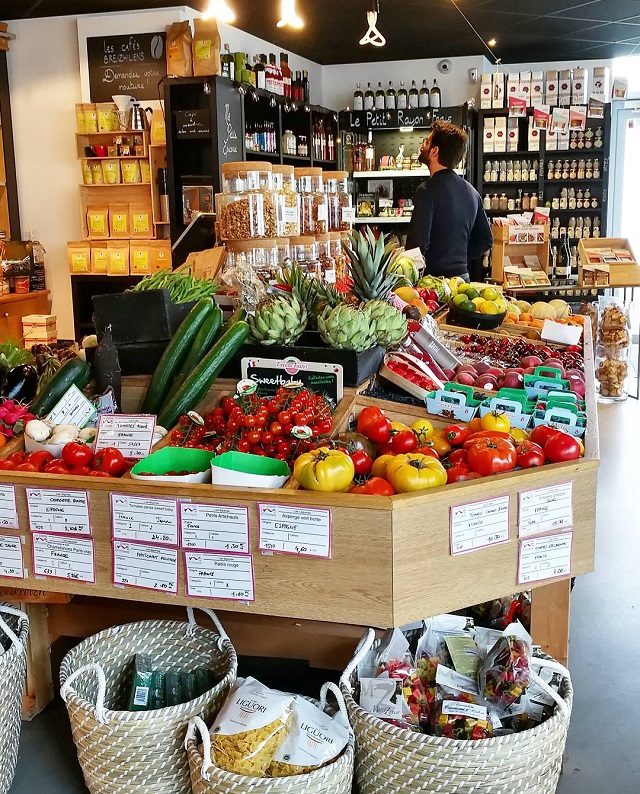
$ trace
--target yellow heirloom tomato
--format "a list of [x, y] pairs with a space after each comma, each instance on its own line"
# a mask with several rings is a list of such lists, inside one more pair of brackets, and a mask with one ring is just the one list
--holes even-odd
[[303, 489], [307, 490], [327, 492], [337, 492], [346, 490], [352, 482], [355, 473], [352, 460], [345, 452], [324, 447], [303, 454], [295, 461], [293, 475]]
[[398, 455], [387, 464], [387, 478], [398, 494], [423, 490], [444, 485], [448, 482], [446, 471], [440, 462], [430, 456], [417, 453], [411, 453], [404, 455]]

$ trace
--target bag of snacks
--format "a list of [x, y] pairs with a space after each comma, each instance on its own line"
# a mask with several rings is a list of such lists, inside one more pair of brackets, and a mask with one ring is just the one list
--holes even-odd
[[530, 663], [532, 648], [531, 638], [518, 621], [507, 627], [482, 662], [478, 671], [478, 684], [481, 697], [488, 703], [495, 707], [499, 715], [518, 700], [528, 687], [530, 679]]
[[233, 773], [255, 777], [264, 777], [278, 749], [287, 736], [291, 715], [292, 695], [271, 690], [250, 676], [233, 690], [218, 715], [210, 732], [212, 759], [219, 768]]

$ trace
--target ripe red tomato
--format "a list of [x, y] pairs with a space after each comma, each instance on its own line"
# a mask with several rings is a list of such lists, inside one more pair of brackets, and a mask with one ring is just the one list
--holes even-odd
[[455, 482], [463, 481], [469, 479], [469, 468], [464, 464], [460, 464], [452, 467], [447, 470], [447, 483], [449, 484]]
[[461, 446], [465, 440], [469, 437], [470, 431], [468, 427], [463, 425], [449, 425], [444, 430], [444, 436], [449, 443], [453, 446]]
[[547, 441], [544, 447], [544, 453], [547, 459], [551, 463], [555, 463], [579, 459], [581, 452], [581, 447], [579, 441], [572, 436], [561, 431], [556, 431], [554, 435]]
[[26, 458], [27, 453], [22, 451], [18, 451], [20, 452], [15, 452], [11, 454], [7, 459], [16, 466], [24, 462]]
[[43, 472], [47, 473], [58, 474], [69, 474], [69, 469], [67, 465], [62, 461], [58, 459], [54, 459], [45, 465]]
[[514, 469], [516, 465], [517, 455], [514, 445], [505, 439], [497, 438], [480, 438], [468, 450], [467, 462], [470, 469], [484, 476], [504, 472]]
[[434, 447], [430, 446], [419, 446], [415, 451], [416, 453], [430, 456], [437, 460], [440, 460], [440, 456]]
[[30, 463], [25, 462], [19, 464], [15, 466], [14, 470], [24, 472], [30, 472], [34, 473], [39, 471], [36, 466]]
[[70, 474], [77, 476], [87, 476], [91, 475], [92, 470], [89, 466], [85, 465], [80, 465], [74, 466], [70, 469]]
[[381, 477], [372, 477], [367, 482], [362, 485], [352, 487], [349, 492], [364, 495], [372, 495], [391, 496], [395, 494], [396, 492], [391, 484]]
[[126, 469], [126, 465], [124, 457], [118, 449], [111, 447], [107, 447], [100, 450], [93, 459], [93, 468], [97, 470], [106, 472], [116, 477], [120, 476]]
[[357, 426], [357, 432], [365, 434], [363, 428], [367, 426], [373, 419], [376, 419], [384, 415], [381, 409], [374, 406], [369, 406], [362, 410], [358, 417]]
[[62, 450], [62, 459], [69, 467], [86, 466], [92, 461], [93, 455], [91, 450], [87, 445], [75, 442], [65, 444]]
[[112, 475], [111, 475], [106, 472], [94, 470], [90, 470], [88, 476], [106, 478], [111, 478]]
[[0, 460], [0, 470], [12, 470], [14, 469], [16, 464], [14, 463], [10, 460], [6, 459], [7, 460]]
[[461, 463], [466, 463], [467, 459], [467, 450], [461, 449], [456, 449], [451, 452], [448, 457], [449, 462], [453, 467]]
[[362, 450], [355, 450], [350, 456], [354, 466], [354, 471], [356, 475], [364, 475], [369, 473], [373, 466], [373, 460], [367, 453]]
[[381, 415], [370, 420], [361, 430], [358, 424], [358, 431], [375, 443], [380, 444], [385, 444], [389, 442], [391, 437], [391, 421], [386, 417]]
[[559, 432], [556, 428], [546, 425], [539, 425], [534, 429], [530, 435], [530, 440], [540, 446], [544, 449], [547, 441], [554, 435]]
[[537, 444], [530, 441], [524, 440], [516, 444], [516, 450], [517, 456], [516, 465], [524, 469], [545, 465], [546, 460], [544, 450]]
[[395, 433], [392, 438], [391, 443], [393, 452], [397, 454], [404, 454], [412, 452], [416, 450], [418, 446], [418, 441], [414, 431], [406, 430]]
[[479, 439], [501, 439], [509, 441], [513, 441], [509, 433], [501, 431], [481, 430], [470, 434], [463, 443], [463, 448], [468, 451], [472, 445]]
[[28, 454], [25, 462], [33, 464], [37, 469], [39, 471], [43, 471], [46, 464], [54, 460], [54, 456], [48, 451], [36, 451]]

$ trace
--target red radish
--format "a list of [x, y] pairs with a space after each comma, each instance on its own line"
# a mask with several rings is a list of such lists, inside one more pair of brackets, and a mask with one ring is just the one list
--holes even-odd
[[542, 360], [538, 356], [532, 355], [523, 357], [520, 361], [520, 365], [525, 369], [534, 368], [539, 366], [542, 364]]

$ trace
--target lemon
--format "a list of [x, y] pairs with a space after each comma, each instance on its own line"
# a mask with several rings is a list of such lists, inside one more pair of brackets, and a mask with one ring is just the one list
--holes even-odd
[[470, 284], [467, 284], [469, 283], [463, 281], [462, 283], [457, 285], [457, 294], [466, 294], [467, 290], [471, 288]]
[[481, 310], [482, 307], [485, 303], [486, 302], [484, 298], [478, 296], [478, 297], [473, 298], [471, 302], [475, 305], [476, 309], [477, 310]]
[[453, 298], [453, 304], [458, 307], [460, 307], [467, 301], [467, 297], [464, 293], [460, 293]]
[[472, 300], [481, 296], [478, 290], [473, 287], [469, 286], [468, 286], [466, 290], [466, 294], [469, 300]]
[[498, 291], [491, 287], [489, 287], [482, 290], [480, 294], [486, 300], [491, 301], [495, 301], [498, 296]]
[[501, 297], [498, 297], [493, 301], [496, 305], [498, 308], [498, 312], [501, 313], [505, 312], [508, 310], [508, 306], [506, 301]]
[[480, 312], [484, 314], [491, 315], [495, 315], [500, 313], [500, 310], [494, 301], [490, 301], [486, 300], [480, 308]]

